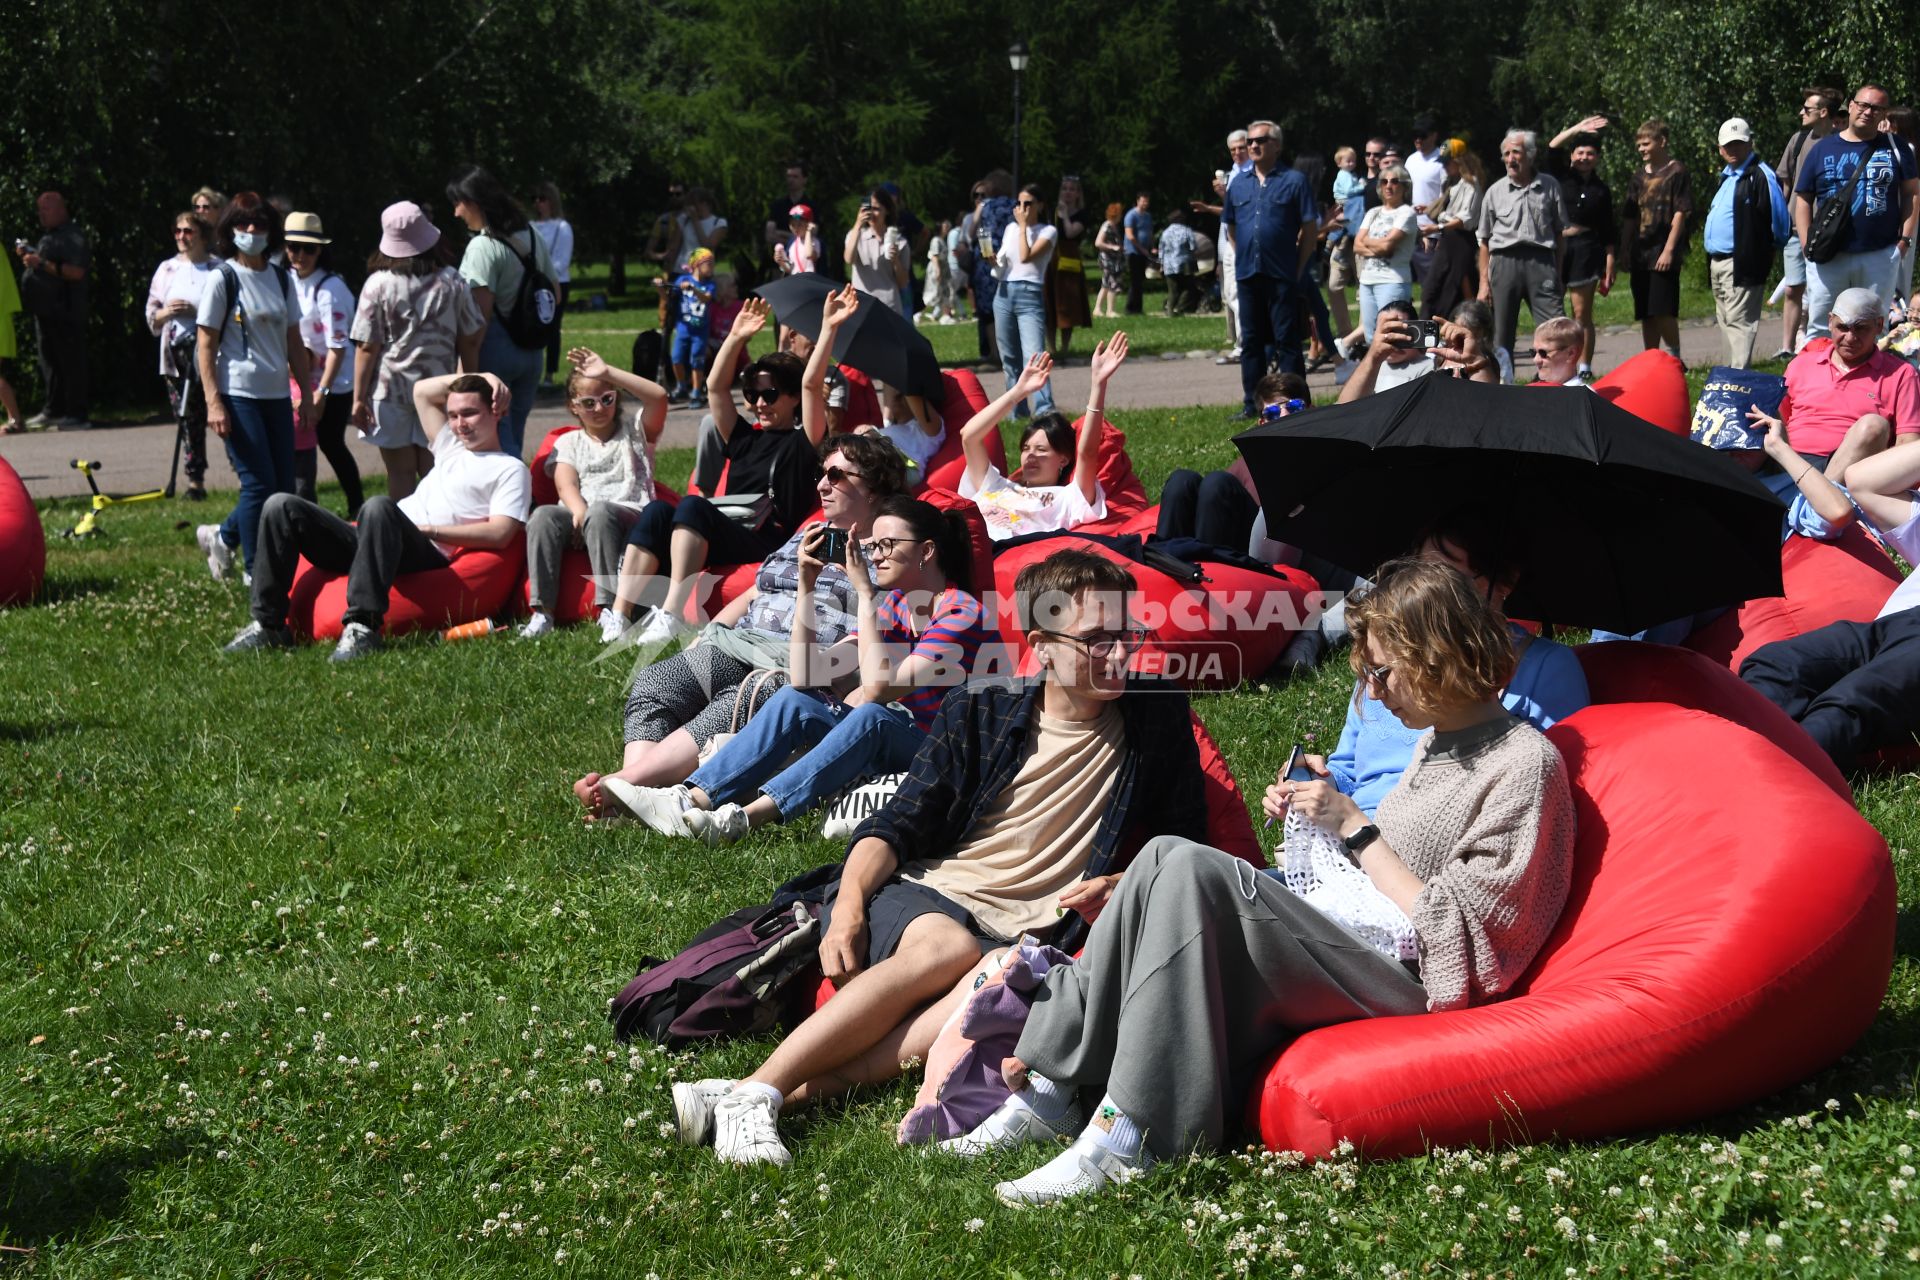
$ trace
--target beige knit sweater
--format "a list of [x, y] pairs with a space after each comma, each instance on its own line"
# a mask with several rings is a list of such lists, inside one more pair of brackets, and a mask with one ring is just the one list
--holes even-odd
[[1430, 1009], [1438, 1011], [1484, 1002], [1507, 991], [1522, 975], [1558, 921], [1569, 890], [1575, 838], [1575, 812], [1564, 760], [1543, 734], [1524, 722], [1513, 719], [1455, 733], [1423, 736], [1402, 779], [1378, 806], [1375, 820], [1387, 842], [1424, 884], [1411, 913], [1421, 949], [1420, 970]]

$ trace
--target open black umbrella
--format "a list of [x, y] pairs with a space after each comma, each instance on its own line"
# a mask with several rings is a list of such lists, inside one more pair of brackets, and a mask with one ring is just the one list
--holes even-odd
[[[857, 290], [861, 306], [852, 318], [841, 326], [836, 341], [834, 359], [904, 392], [922, 395], [938, 403], [945, 393], [941, 372], [930, 341], [916, 329], [911, 320], [872, 295]], [[816, 272], [792, 274], [759, 287], [754, 292], [768, 303], [779, 322], [817, 340], [825, 298], [842, 286]]]
[[1523, 576], [1507, 607], [1514, 616], [1628, 632], [1707, 609], [1780, 594], [1781, 502], [1729, 457], [1653, 426], [1583, 388], [1540, 389], [1487, 384], [1434, 375], [1348, 404], [1313, 410], [1248, 430], [1235, 437], [1260, 494], [1270, 535], [1369, 577], [1381, 562], [1413, 550], [1412, 542], [1432, 522], [1463, 507], [1490, 506], [1517, 532]]

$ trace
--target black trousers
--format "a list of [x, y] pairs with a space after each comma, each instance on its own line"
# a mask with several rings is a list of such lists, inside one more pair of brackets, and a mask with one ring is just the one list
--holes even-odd
[[1867, 623], [1842, 621], [1756, 650], [1741, 664], [1740, 676], [1795, 719], [1843, 771], [1856, 767], [1865, 755], [1886, 747], [1909, 744], [1920, 727], [1920, 606]]
[[316, 427], [318, 451], [325, 456], [341, 487], [347, 503], [347, 519], [355, 519], [363, 504], [363, 491], [358, 464], [345, 440], [351, 414], [351, 396], [329, 394]]
[[44, 410], [50, 418], [87, 418], [89, 406], [87, 370], [88, 359], [84, 318], [35, 316], [39, 369], [46, 388]]
[[1156, 535], [1161, 538], [1185, 537], [1240, 553], [1247, 553], [1258, 505], [1237, 479], [1225, 471], [1214, 471], [1203, 476], [1191, 469], [1174, 470], [1163, 486]]
[[1270, 347], [1274, 362], [1281, 372], [1305, 373], [1295, 313], [1297, 286], [1290, 278], [1255, 274], [1238, 280], [1238, 299], [1244, 408], [1257, 409], [1256, 386], [1267, 371]]
[[1128, 285], [1127, 298], [1124, 309], [1126, 314], [1134, 315], [1143, 314], [1143, 295], [1146, 271], [1150, 261], [1145, 255], [1129, 253], [1126, 257], [1128, 272]]
[[253, 572], [252, 615], [262, 626], [285, 627], [297, 561], [303, 556], [322, 571], [348, 574], [346, 622], [358, 622], [379, 630], [387, 610], [391, 588], [400, 575], [447, 566], [447, 558], [414, 524], [394, 500], [381, 494], [367, 501], [361, 509], [357, 527], [315, 503], [286, 492], [269, 497], [262, 512]]
[[707, 566], [711, 568], [761, 562], [785, 540], [770, 525], [759, 532], [748, 529], [727, 515], [706, 498], [689, 493], [676, 504], [658, 500], [647, 505], [626, 535], [626, 544], [651, 551], [664, 569], [671, 565], [671, 539], [675, 528], [688, 528], [708, 542]]

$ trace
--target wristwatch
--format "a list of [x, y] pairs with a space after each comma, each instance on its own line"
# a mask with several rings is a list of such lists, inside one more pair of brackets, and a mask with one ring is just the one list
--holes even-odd
[[1341, 838], [1344, 846], [1350, 856], [1357, 858], [1363, 850], [1381, 837], [1381, 832], [1377, 825], [1369, 823], [1362, 826], [1352, 833]]

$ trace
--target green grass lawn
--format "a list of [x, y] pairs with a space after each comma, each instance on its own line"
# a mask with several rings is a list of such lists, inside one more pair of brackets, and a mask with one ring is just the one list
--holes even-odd
[[[625, 664], [601, 662], [585, 628], [527, 647], [503, 636], [450, 647], [425, 638], [340, 669], [319, 648], [232, 661], [216, 650], [246, 618], [240, 585], [209, 581], [186, 526], [213, 509], [177, 502], [109, 511], [96, 541], [52, 544], [44, 602], [0, 615], [0, 1235], [18, 1274], [73, 1276], [523, 1275], [1108, 1277], [1217, 1274], [1389, 1276], [1914, 1275], [1919, 1256], [1920, 929], [1915, 928], [1919, 796], [1913, 776], [1864, 783], [1860, 806], [1891, 841], [1903, 884], [1897, 964], [1879, 1022], [1840, 1065], [1766, 1103], [1676, 1133], [1372, 1164], [1341, 1157], [1306, 1169], [1242, 1151], [1169, 1167], [1110, 1197], [1049, 1213], [998, 1207], [991, 1184], [1034, 1163], [1032, 1154], [974, 1169], [930, 1162], [890, 1141], [914, 1085], [904, 1082], [787, 1121], [793, 1168], [734, 1170], [671, 1142], [670, 1080], [742, 1071], [767, 1050], [760, 1041], [686, 1055], [612, 1044], [604, 1007], [643, 954], [669, 954], [702, 925], [839, 852], [800, 824], [722, 852], [581, 824], [568, 782], [618, 759]], [[1202, 697], [1198, 707], [1252, 795], [1294, 739], [1333, 740], [1349, 682], [1337, 664], [1306, 684]], [[1231, 456], [1222, 411], [1116, 414], [1151, 490], [1174, 465], [1221, 465]], [[48, 505], [50, 531], [72, 523], [78, 503]], [[685, 450], [662, 456], [665, 478], [685, 475]]]

